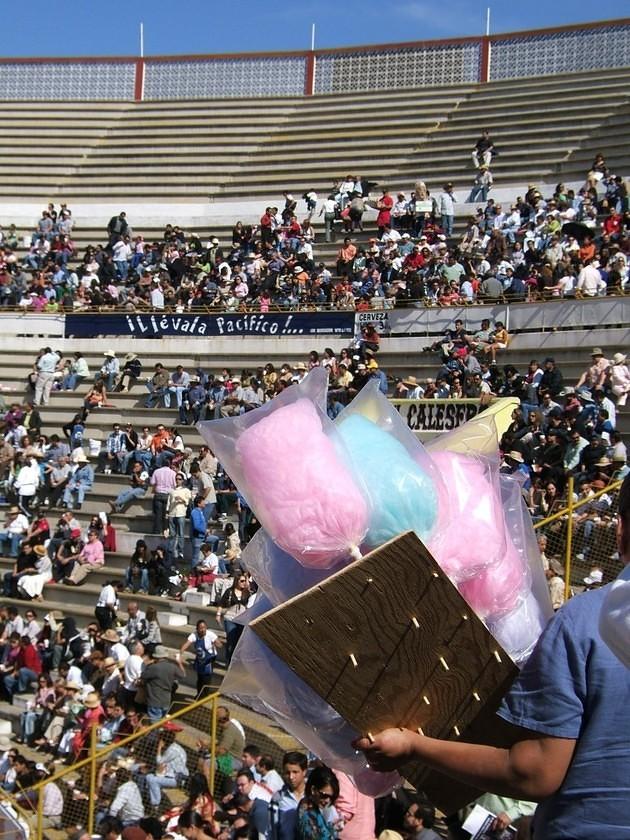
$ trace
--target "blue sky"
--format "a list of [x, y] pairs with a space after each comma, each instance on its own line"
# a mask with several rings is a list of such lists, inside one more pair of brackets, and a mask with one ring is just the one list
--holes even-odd
[[[316, 23], [316, 46], [325, 47], [461, 36], [478, 34], [484, 30], [486, 1], [452, 0], [444, 7], [432, 0], [300, 0], [277, 2], [258, 0], [180, 0], [179, 4], [168, 0], [106, 0], [65, 0], [61, 5], [51, 5], [49, 0], [30, 0], [25, 7], [13, 7], [3, 41], [3, 56], [136, 55], [139, 50], [139, 22], [143, 20], [145, 29], [145, 54], [204, 53], [304, 49], [310, 47], [311, 23]], [[594, 6], [581, 0], [530, 0], [526, 3], [505, 2], [491, 4], [492, 32], [561, 25], [597, 19], [612, 19], [623, 14], [623, 3], [601, 0]]]

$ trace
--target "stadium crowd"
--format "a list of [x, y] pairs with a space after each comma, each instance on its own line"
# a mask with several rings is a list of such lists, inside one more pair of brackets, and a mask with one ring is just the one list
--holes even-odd
[[[138, 355], [106, 351], [101, 368], [93, 373], [81, 352], [68, 359], [49, 347], [41, 348], [27, 381], [27, 400], [7, 406], [0, 450], [0, 482], [11, 504], [0, 537], [0, 552], [15, 561], [3, 578], [3, 596], [31, 603], [31, 607], [0, 606], [0, 696], [8, 701], [30, 692], [16, 741], [42, 753], [42, 761], [29, 761], [8, 739], [0, 742], [0, 786], [27, 803], [30, 786], [54, 773], [56, 763], [73, 763], [85, 756], [93, 728], [103, 748], [166, 718], [180, 680], [192, 667], [198, 695], [210, 686], [218, 657], [228, 665], [242, 629], [236, 618], [256, 600], [256, 583], [240, 566], [241, 550], [258, 529], [257, 519], [207, 446], [194, 453], [177, 427], [247, 413], [303, 379], [311, 368], [324, 365], [332, 378], [327, 410], [332, 419], [371, 380], [384, 394], [404, 398], [475, 398], [485, 405], [495, 396], [516, 397], [520, 403], [501, 441], [502, 471], [519, 475], [533, 519], [546, 518], [566, 505], [569, 475], [574, 479], [575, 501], [586, 501], [575, 515], [577, 555], [587, 587], [601, 586], [620, 557], [615, 550], [616, 510], [606, 486], [628, 474], [627, 451], [615, 421], [630, 392], [630, 372], [622, 352], [606, 360], [601, 348], [593, 347], [591, 362], [575, 382], [568, 383], [552, 357], [530, 361], [527, 371], [496, 363], [511, 341], [503, 323], [486, 321], [469, 333], [460, 320], [423, 351], [438, 356], [435, 377], [389, 379], [377, 360], [381, 335], [368, 325], [348, 348], [313, 350], [304, 362], [217, 373], [157, 363], [147, 377]], [[22, 265], [16, 257], [16, 230], [5, 232], [0, 270], [1, 303], [41, 311], [109, 306], [185, 310], [197, 304], [233, 309], [331, 305], [351, 309], [393, 306], [408, 301], [448, 305], [487, 300], [586, 297], [625, 290], [629, 250], [627, 197], [615, 177], [605, 173], [574, 196], [560, 185], [548, 200], [533, 187], [506, 212], [490, 199], [471, 219], [461, 240], [453, 237], [454, 194], [449, 184], [435, 201], [423, 184], [395, 202], [385, 189], [375, 203], [379, 236], [358, 248], [350, 234], [362, 230], [370, 186], [348, 175], [321, 205], [327, 240], [341, 227], [345, 234], [335, 267], [315, 263], [313, 221], [319, 203], [313, 191], [304, 194], [308, 216], [299, 224], [295, 199], [286, 193], [283, 211], [268, 207], [258, 227], [235, 226], [230, 249], [169, 226], [161, 242], [148, 244], [130, 230], [124, 212], [110, 220], [107, 246], [88, 249], [79, 267], [73, 266], [72, 215], [66, 206], [44, 212]], [[260, 837], [278, 840], [364, 840], [382, 829], [383, 840], [436, 839], [432, 805], [398, 792], [375, 821], [372, 799], [362, 801], [343, 773], [309, 762], [302, 753], [286, 753], [279, 774], [272, 758], [246, 742], [243, 728], [224, 706], [219, 708], [219, 785], [208, 789], [208, 745], [181, 745], [182, 727], [169, 720], [145, 740], [142, 755], [124, 747], [112, 752], [99, 773], [98, 831], [103, 840], [157, 840], [165, 835], [190, 839]], [[102, 581], [91, 621], [81, 630], [73, 617], [51, 610], [40, 620], [34, 606], [49, 583], [82, 586], [117, 547], [112, 517], [150, 494], [154, 549], [139, 539], [123, 575]], [[156, 609], [129, 600], [125, 616], [118, 603], [121, 590], [173, 599], [202, 592], [216, 608], [221, 637], [200, 620], [175, 654], [163, 645]], [[179, 425], [114, 423], [103, 444], [90, 448], [90, 414], [141, 382], [145, 409], [176, 407]], [[74, 787], [53, 782], [43, 787], [43, 813], [51, 828], [76, 826], [87, 806], [88, 779], [80, 776]], [[89, 386], [61, 434], [42, 435], [39, 407], [57, 390], [76, 391], [83, 383]], [[565, 570], [557, 555], [567, 523], [561, 519], [539, 538], [555, 609], [563, 602]], [[128, 484], [103, 512], [83, 524], [78, 518], [100, 475], [120, 474]], [[529, 819], [530, 804], [508, 799], [495, 806], [505, 826]], [[605, 546], [613, 564], [604, 570], [595, 560], [594, 546]], [[176, 788], [186, 791], [183, 805], [166, 798]], [[481, 176], [488, 174], [491, 158], [478, 164]]]
[[[27, 254], [20, 260], [15, 225], [0, 235], [0, 306], [43, 312], [120, 308], [125, 311], [164, 310], [183, 312], [199, 306], [231, 311], [332, 307], [340, 309], [386, 308], [413, 303], [442, 306], [509, 299], [519, 301], [625, 293], [628, 278], [630, 216], [626, 182], [609, 171], [598, 155], [583, 187], [576, 192], [559, 183], [552, 194], [544, 196], [534, 183], [506, 206], [487, 196], [488, 187], [468, 198], [483, 201], [467, 218], [463, 234], [454, 235], [454, 219], [460, 201], [449, 182], [434, 196], [421, 180], [409, 194], [390, 195], [387, 188], [380, 189], [378, 198], [370, 197], [376, 185], [352, 174], [338, 182], [322, 202], [312, 189], [298, 199], [286, 191], [282, 208], [267, 206], [257, 225], [235, 224], [228, 244], [213, 236], [206, 240], [169, 223], [158, 241], [147, 242], [133, 231], [124, 210], [108, 222], [106, 244], [89, 246], [80, 256], [71, 238], [74, 221], [70, 209], [62, 204], [58, 212], [51, 204], [39, 220]], [[344, 234], [334, 262], [327, 265], [317, 258], [315, 224], [323, 220], [326, 242]], [[368, 214], [378, 233], [365, 241], [355, 241], [352, 234], [363, 231]], [[299, 200], [306, 206], [298, 219]]]
[[[6, 742], [0, 779], [13, 792], [28, 798], [28, 786], [53, 772], [57, 762], [73, 763], [84, 755], [92, 727], [98, 727], [99, 744], [107, 746], [166, 715], [190, 654], [198, 692], [210, 685], [217, 657], [228, 662], [241, 630], [235, 619], [255, 598], [256, 585], [239, 566], [241, 549], [258, 527], [254, 516], [206, 446], [194, 454], [177, 430], [160, 423], [135, 431], [132, 424], [115, 424], [99, 452], [87, 458], [91, 406], [86, 396], [95, 389], [106, 396], [141, 379], [143, 367], [119, 362], [113, 350], [106, 353], [101, 371], [84, 376], [90, 387], [62, 435], [41, 436], [36, 402], [45, 402], [48, 382], [64, 382], [64, 360], [50, 348], [42, 349], [29, 382], [36, 397], [23, 408], [15, 403], [7, 412], [1, 456], [5, 486], [15, 501], [1, 535], [3, 552], [15, 556], [15, 565], [4, 577], [4, 593], [33, 603], [22, 611], [10, 604], [0, 610], [3, 698], [32, 693], [21, 719], [19, 740], [42, 753], [43, 762], [27, 760], [11, 742]], [[219, 712], [219, 741], [226, 749], [219, 789], [207, 789], [207, 749], [180, 745], [178, 724], [167, 721], [140, 756], [122, 750], [104, 764], [99, 780], [99, 831], [103, 838], [135, 828], [129, 840], [165, 832], [190, 838], [251, 836], [252, 829], [275, 838], [370, 837], [349, 833], [337, 790], [343, 774], [326, 770], [317, 786], [307, 789], [308, 779], [320, 780], [315, 768], [307, 779], [306, 757], [285, 756], [281, 779], [269, 757], [249, 763], [244, 737], [226, 709]], [[495, 394], [518, 396], [521, 404], [501, 442], [503, 470], [520, 474], [534, 518], [554, 512], [566, 497], [566, 475], [575, 475], [577, 500], [589, 498], [628, 472], [625, 447], [615, 428], [617, 408], [624, 406], [630, 378], [622, 353], [606, 360], [600, 348], [593, 348], [591, 364], [569, 385], [552, 358], [530, 364], [527, 372], [492, 363], [492, 354], [503, 349], [489, 323], [470, 335], [458, 323], [425, 352], [441, 356], [435, 381], [421, 382], [409, 377], [394, 384], [396, 395], [458, 394], [457, 378], [471, 377], [481, 401]], [[203, 416], [224, 417], [247, 411], [300, 380], [318, 363], [328, 367], [335, 383], [328, 406], [331, 415], [372, 377], [387, 390], [387, 378], [378, 366], [379, 339], [368, 333], [340, 353], [312, 351], [307, 362], [234, 374], [226, 368], [216, 377], [202, 370], [169, 372], [160, 364], [147, 386], [147, 412], [170, 399], [184, 424]], [[118, 511], [152, 490], [153, 532], [164, 541], [152, 550], [140, 539], [124, 576], [104, 580], [94, 606], [94, 618], [82, 631], [72, 617], [56, 611], [46, 613], [41, 624], [33, 605], [51, 579], [80, 586], [115, 547], [116, 534], [105, 512], [84, 526], [77, 519], [99, 473], [126, 475], [130, 485], [111, 504]], [[121, 588], [176, 598], [191, 590], [208, 592], [225, 633], [223, 640], [201, 620], [176, 654], [164, 647], [155, 609], [141, 610], [137, 601], [128, 602], [126, 615], [119, 610]], [[596, 539], [614, 552], [615, 513], [611, 496], [603, 492], [577, 513], [579, 555], [590, 588], [606, 581], [591, 556]], [[434, 811], [427, 802], [392, 798], [379, 824], [385, 836], [431, 837]], [[46, 818], [55, 826], [74, 826], [86, 805], [86, 782], [81, 779], [71, 788], [54, 782], [44, 788]], [[555, 607], [562, 603], [564, 569], [555, 549], [563, 534], [550, 529], [540, 539]], [[500, 813], [516, 825], [528, 819], [527, 803], [508, 801]], [[187, 795], [183, 807], [169, 796], [180, 788]], [[192, 551], [184, 566], [185, 527]], [[67, 506], [53, 526], [51, 508]], [[37, 366], [49, 354], [53, 371]], [[205, 393], [197, 403], [194, 388], [200, 386]], [[283, 785], [269, 796], [270, 781]]]

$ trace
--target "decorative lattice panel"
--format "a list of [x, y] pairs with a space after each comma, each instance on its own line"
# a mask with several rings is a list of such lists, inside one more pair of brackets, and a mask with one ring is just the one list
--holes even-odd
[[316, 66], [315, 93], [330, 93], [459, 84], [478, 81], [480, 68], [480, 43], [472, 43], [431, 48], [407, 48], [318, 55]]
[[69, 62], [0, 63], [0, 100], [124, 100], [133, 99], [134, 91], [135, 66], [133, 62], [82, 62], [78, 60]]
[[187, 99], [217, 97], [234, 97], [241, 98], [303, 95], [305, 79], [305, 60], [302, 55], [235, 59], [207, 59], [158, 62], [149, 60], [146, 64], [144, 93], [147, 100], [166, 99]]
[[586, 70], [622, 67], [630, 65], [630, 24], [612, 24], [604, 27], [582, 29], [557, 33], [516, 36], [502, 40], [493, 40], [491, 49], [490, 80], [528, 77]]

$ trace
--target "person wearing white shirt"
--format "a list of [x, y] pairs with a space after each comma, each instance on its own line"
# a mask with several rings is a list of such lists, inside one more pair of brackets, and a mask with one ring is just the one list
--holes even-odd
[[259, 799], [265, 802], [270, 802], [273, 794], [268, 788], [255, 781], [251, 770], [240, 770], [236, 777], [236, 794], [247, 795], [250, 800]]
[[132, 652], [125, 662], [123, 676], [122, 684], [125, 696], [125, 708], [133, 705], [138, 687], [138, 680], [140, 679], [143, 667], [143, 662], [144, 646], [139, 641], [133, 645]]
[[447, 237], [452, 236], [454, 215], [454, 205], [457, 200], [453, 192], [453, 186], [450, 182], [444, 185], [443, 191], [440, 195], [438, 201], [438, 211], [441, 218], [441, 226], [444, 233]]
[[28, 531], [29, 525], [28, 519], [21, 511], [19, 507], [15, 506], [8, 511], [5, 527], [0, 533], [0, 553], [6, 554], [6, 543], [10, 543], [9, 556], [17, 558], [19, 545], [22, 539]]
[[36, 612], [32, 609], [25, 610], [25, 619], [24, 623], [23, 634], [29, 636], [31, 640], [35, 640], [41, 630], [40, 624], [36, 621], [37, 616]]
[[50, 347], [46, 347], [44, 352], [37, 361], [36, 365], [38, 373], [35, 384], [35, 405], [44, 404], [48, 404], [53, 383], [56, 367], [61, 358], [59, 354], [52, 351]]
[[153, 284], [150, 295], [151, 303], [153, 309], [160, 310], [164, 309], [164, 295], [162, 289], [160, 285], [159, 280], [153, 279]]
[[262, 755], [257, 764], [256, 769], [259, 775], [258, 783], [270, 791], [272, 795], [276, 793], [282, 789], [284, 782], [280, 774], [275, 769], [275, 765], [272, 757], [268, 755]]
[[101, 588], [95, 609], [95, 615], [102, 630], [108, 630], [113, 626], [116, 616], [118, 601], [118, 597], [114, 582], [107, 582]]
[[398, 230], [397, 230], [386, 225], [381, 238], [381, 242], [385, 243], [390, 242], [392, 243], [397, 242], [401, 239], [401, 235]]
[[630, 391], [630, 371], [627, 365], [627, 360], [625, 355], [621, 353], [615, 353], [613, 357], [610, 373], [611, 385], [613, 394], [617, 397], [617, 406], [622, 407], [626, 405], [627, 396]]
[[558, 290], [558, 294], [562, 297], [564, 297], [572, 294], [574, 290], [576, 280], [574, 276], [570, 273], [565, 275], [559, 279], [557, 284]]
[[132, 257], [132, 250], [129, 244], [128, 236], [125, 238], [118, 241], [113, 247], [113, 260], [116, 266], [120, 278], [124, 283], [127, 279], [129, 268], [129, 262]]
[[116, 771], [116, 781], [117, 787], [115, 796], [108, 810], [108, 816], [118, 817], [124, 825], [136, 825], [138, 821], [144, 818], [145, 812], [141, 793], [137, 784], [132, 778], [131, 770], [125, 767], [119, 767]]
[[598, 261], [589, 261], [581, 270], [578, 276], [576, 289], [584, 296], [589, 297], [594, 297], [605, 293], [607, 287], [598, 269], [599, 265]]

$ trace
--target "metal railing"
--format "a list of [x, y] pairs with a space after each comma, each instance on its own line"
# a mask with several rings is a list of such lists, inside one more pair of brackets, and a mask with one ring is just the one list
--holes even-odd
[[573, 476], [569, 476], [567, 484], [567, 498], [565, 507], [534, 523], [534, 529], [547, 538], [547, 556], [553, 558], [563, 557], [564, 575], [564, 595], [565, 601], [585, 587], [584, 578], [590, 576], [594, 570], [601, 571], [601, 578], [594, 583], [605, 583], [617, 577], [622, 565], [617, 552], [616, 535], [618, 493], [622, 480], [611, 481], [605, 488], [575, 500]]
[[[86, 734], [85, 742], [76, 761], [26, 789], [11, 793], [2, 792], [2, 799], [11, 805], [28, 831], [27, 836], [39, 840], [46, 836], [46, 829], [53, 827], [83, 827], [88, 834], [94, 833], [100, 808], [103, 804], [100, 788], [104, 775], [114, 770], [115, 764], [123, 757], [131, 759], [134, 768], [149, 767], [154, 763], [158, 741], [157, 732], [168, 722], [179, 722], [183, 731], [177, 735], [177, 741], [186, 750], [190, 763], [205, 733], [206, 739], [203, 766], [211, 792], [215, 790], [220, 774], [217, 768], [217, 709], [220, 704], [218, 692], [207, 695], [172, 712], [160, 721], [143, 726], [141, 730], [120, 740], [105, 744], [99, 741], [103, 731], [101, 725], [93, 725]], [[64, 798], [64, 810], [53, 826], [44, 811], [44, 788], [51, 784], [57, 785]]]

